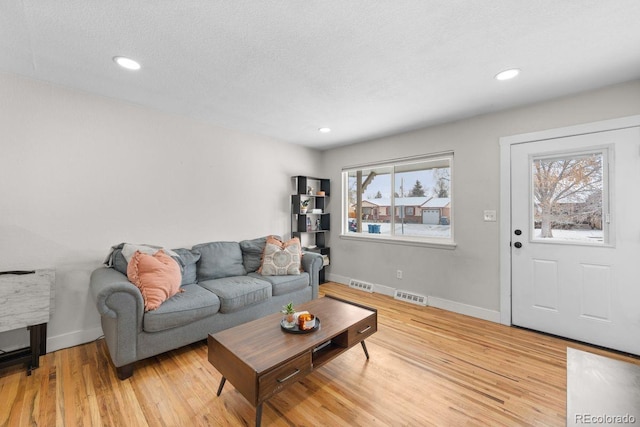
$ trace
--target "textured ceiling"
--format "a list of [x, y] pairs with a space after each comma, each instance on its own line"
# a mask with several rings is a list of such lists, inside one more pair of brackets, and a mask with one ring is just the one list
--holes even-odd
[[[23, 75], [240, 130], [321, 149], [377, 137], [640, 78], [640, 0], [450, 0], [444, 1], [422, 0], [183, 0], [3, 0], [0, 4], [0, 71]], [[143, 68], [136, 73], [118, 68], [111, 59], [118, 54], [139, 60]], [[499, 71], [512, 67], [522, 68], [522, 74], [514, 80], [500, 83], [492, 78]], [[317, 132], [324, 125], [333, 129], [328, 135]]]

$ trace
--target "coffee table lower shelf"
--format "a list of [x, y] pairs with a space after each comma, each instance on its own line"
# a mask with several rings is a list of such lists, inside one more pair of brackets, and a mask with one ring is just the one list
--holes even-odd
[[217, 391], [217, 397], [221, 394], [227, 379], [251, 403], [256, 407], [255, 426], [261, 425], [262, 406], [264, 402], [291, 384], [299, 380], [360, 342], [367, 360], [369, 356], [364, 339], [377, 331], [377, 310], [336, 298], [324, 297], [300, 306], [300, 308], [315, 314], [323, 319], [322, 327], [312, 334], [304, 335], [288, 334], [280, 330], [278, 323], [281, 315], [273, 315], [208, 336], [208, 360], [223, 375]]

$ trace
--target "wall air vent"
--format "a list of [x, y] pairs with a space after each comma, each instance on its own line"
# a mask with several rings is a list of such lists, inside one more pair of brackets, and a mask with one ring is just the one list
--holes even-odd
[[411, 303], [422, 306], [426, 306], [428, 301], [427, 300], [427, 296], [417, 294], [407, 291], [400, 290], [396, 290], [394, 294], [394, 299], [405, 301]]
[[351, 279], [349, 283], [349, 287], [351, 288], [360, 290], [371, 293], [373, 292], [373, 284], [354, 279]]

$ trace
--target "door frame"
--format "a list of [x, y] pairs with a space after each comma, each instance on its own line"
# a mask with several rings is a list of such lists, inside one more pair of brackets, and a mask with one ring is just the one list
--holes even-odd
[[572, 136], [636, 127], [640, 126], [640, 115], [625, 117], [577, 125], [503, 137], [499, 138], [500, 152], [500, 212], [499, 231], [500, 253], [500, 323], [510, 326], [512, 317], [511, 280], [512, 271], [511, 266], [511, 231], [512, 227], [511, 220], [511, 147], [515, 144], [527, 143]]

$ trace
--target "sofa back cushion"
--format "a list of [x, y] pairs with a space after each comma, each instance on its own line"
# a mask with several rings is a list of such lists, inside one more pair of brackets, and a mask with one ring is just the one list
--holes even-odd
[[[172, 257], [178, 262], [182, 274], [181, 285], [197, 283], [196, 268], [196, 262], [200, 259], [200, 254], [187, 249], [180, 248], [170, 251], [178, 255]], [[127, 276], [128, 261], [123, 254], [122, 249], [126, 243], [122, 243], [114, 247], [111, 257], [111, 266], [117, 271]], [[148, 246], [155, 249], [152, 251], [146, 251], [146, 253], [152, 254], [161, 248], [157, 246]]]
[[127, 275], [127, 269], [128, 263], [126, 259], [122, 253], [122, 248], [118, 248], [113, 251], [112, 256], [112, 264], [113, 268], [123, 274]]
[[181, 285], [185, 285], [197, 283], [197, 262], [200, 258], [200, 254], [188, 249], [180, 248], [172, 250], [180, 256], [177, 260], [181, 266], [182, 274], [182, 278]]
[[[243, 263], [248, 274], [256, 271], [260, 268], [263, 254], [268, 236], [263, 237], [250, 240], [244, 240], [239, 243], [242, 251]], [[281, 239], [277, 236], [271, 236], [279, 239]]]
[[192, 251], [200, 254], [200, 260], [196, 263], [198, 281], [208, 280], [226, 277], [239, 276], [246, 275], [247, 273], [243, 264], [242, 252], [238, 242], [211, 242], [193, 246]]

